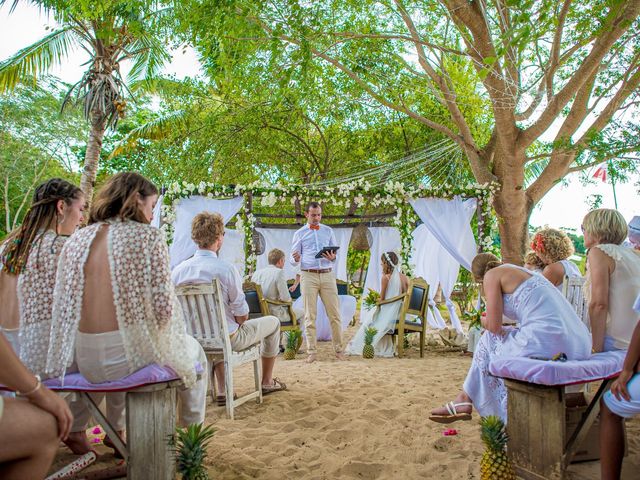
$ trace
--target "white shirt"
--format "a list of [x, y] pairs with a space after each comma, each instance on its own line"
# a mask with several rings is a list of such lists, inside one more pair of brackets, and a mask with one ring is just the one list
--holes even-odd
[[333, 262], [322, 257], [316, 260], [315, 255], [324, 247], [333, 246], [337, 246], [336, 238], [331, 227], [319, 223], [319, 230], [311, 229], [309, 225], [307, 224], [294, 233], [292, 244], [291, 253], [299, 252], [301, 256], [300, 262], [296, 262], [292, 255], [290, 260], [292, 265], [300, 265], [301, 270], [316, 269], [333, 269]]
[[[257, 270], [252, 276], [252, 281], [260, 285], [265, 298], [272, 300], [283, 301], [291, 301], [291, 297], [285, 277], [284, 270], [273, 265], [268, 265], [267, 267]], [[273, 305], [269, 305], [271, 314], [276, 316], [280, 319], [286, 321], [291, 321], [288, 314], [285, 306]]]
[[239, 273], [233, 265], [223, 260], [219, 259], [215, 253], [209, 250], [198, 249], [193, 256], [177, 265], [173, 270], [171, 276], [172, 282], [177, 286], [183, 284], [197, 284], [210, 283], [215, 277], [219, 280], [221, 287], [224, 307], [228, 325], [229, 333], [233, 333], [239, 328], [234, 316], [242, 316], [248, 314], [249, 310], [242, 287], [242, 280]]

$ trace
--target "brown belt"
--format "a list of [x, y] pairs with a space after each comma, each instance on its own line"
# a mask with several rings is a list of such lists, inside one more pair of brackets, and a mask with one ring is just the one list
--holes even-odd
[[303, 269], [302, 271], [306, 272], [322, 274], [320, 273], [329, 273], [333, 270], [331, 269]]

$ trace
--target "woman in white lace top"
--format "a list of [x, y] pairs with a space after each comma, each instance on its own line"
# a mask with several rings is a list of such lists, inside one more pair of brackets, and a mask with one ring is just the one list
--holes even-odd
[[[187, 335], [182, 313], [171, 283], [167, 243], [161, 231], [150, 225], [158, 191], [150, 181], [137, 173], [119, 173], [110, 178], [97, 195], [90, 212], [89, 225], [75, 233], [65, 244], [60, 257], [53, 312], [54, 325], [47, 360], [47, 374], [53, 376], [62, 375], [75, 356], [79, 372], [93, 383], [116, 380], [152, 363], [169, 366], [181, 377], [188, 389], [181, 392], [181, 424], [203, 423], [206, 398], [207, 373], [205, 368], [200, 380], [196, 381], [195, 363], [206, 366], [206, 356], [197, 341]], [[121, 431], [124, 427], [123, 402], [119, 413], [114, 402], [114, 410], [106, 413]], [[84, 419], [78, 419], [71, 431], [76, 431]]]
[[585, 246], [589, 249], [587, 259], [587, 272], [584, 293], [589, 305], [589, 313], [593, 342], [593, 350], [597, 352], [628, 348], [637, 318], [632, 308], [634, 301], [640, 290], [640, 251], [622, 246], [628, 231], [625, 219], [616, 209], [596, 209], [586, 215], [582, 224]]

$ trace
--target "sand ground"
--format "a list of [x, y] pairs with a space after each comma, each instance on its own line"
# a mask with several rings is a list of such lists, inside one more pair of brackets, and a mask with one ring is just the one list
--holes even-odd
[[[250, 402], [236, 409], [236, 421], [227, 420], [224, 407], [208, 406], [206, 419], [215, 425], [216, 433], [210, 444], [206, 463], [211, 479], [309, 479], [479, 479], [479, 466], [483, 449], [479, 433], [479, 417], [474, 414], [473, 420], [445, 426], [428, 421], [428, 410], [453, 398], [461, 385], [471, 360], [455, 352], [432, 349], [421, 359], [417, 348], [412, 347], [407, 358], [367, 360], [353, 357], [347, 362], [336, 361], [329, 343], [320, 343], [319, 362], [309, 365], [303, 362], [305, 354], [292, 361], [277, 360], [276, 375], [287, 383], [288, 391], [266, 396], [262, 405]], [[627, 423], [629, 454], [625, 461], [623, 479], [637, 478], [640, 467], [640, 417]], [[599, 461], [572, 465], [569, 470], [569, 480], [594, 480], [599, 478]], [[236, 370], [237, 394], [248, 390], [252, 381], [252, 368], [247, 365]], [[113, 456], [107, 452], [92, 469], [113, 465]], [[73, 457], [61, 449], [56, 466]], [[443, 436], [446, 428], [457, 428], [457, 436]], [[352, 326], [346, 338], [355, 333]], [[110, 451], [101, 446], [100, 452]]]

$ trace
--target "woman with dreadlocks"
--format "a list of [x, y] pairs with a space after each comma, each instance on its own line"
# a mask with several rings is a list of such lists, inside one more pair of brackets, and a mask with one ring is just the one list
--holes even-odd
[[[9, 235], [1, 250], [0, 297], [3, 307], [0, 317], [0, 325], [6, 337], [27, 368], [35, 374], [43, 375], [50, 338], [53, 300], [58, 258], [66, 239], [75, 231], [82, 220], [85, 203], [84, 194], [78, 187], [63, 179], [53, 178], [36, 187], [31, 206], [19, 228]], [[73, 433], [67, 441], [70, 448], [76, 453], [86, 453], [89, 448], [88, 441], [75, 438]], [[79, 403], [71, 409], [75, 412], [83, 408]]]

